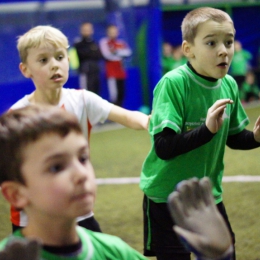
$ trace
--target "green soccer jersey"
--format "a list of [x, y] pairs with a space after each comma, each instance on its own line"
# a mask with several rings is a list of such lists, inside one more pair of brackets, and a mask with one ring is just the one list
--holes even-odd
[[[67, 255], [59, 255], [48, 252], [44, 250], [41, 250], [41, 260], [102, 260], [100, 259], [109, 260], [124, 260], [128, 259], [137, 260], [146, 260], [148, 259], [135, 250], [128, 245], [119, 238], [114, 236], [102, 233], [94, 232], [88, 230], [84, 228], [78, 226], [77, 231], [82, 243], [82, 247], [80, 251], [74, 255], [69, 254]], [[7, 242], [16, 237], [24, 238], [20, 230], [18, 230], [12, 235], [1, 241], [0, 246], [0, 250], [4, 248]]]
[[[194, 177], [200, 178], [207, 176], [211, 179], [213, 188], [213, 193], [216, 203], [222, 202], [222, 181], [224, 166], [223, 158], [226, 142], [228, 135], [236, 134], [242, 131], [249, 122], [248, 118], [240, 102], [239, 98], [237, 85], [232, 77], [227, 75], [222, 79], [212, 82], [198, 76], [186, 65], [186, 64], [168, 73], [160, 80], [155, 89], [153, 103], [152, 116], [150, 121], [149, 130], [152, 146], [150, 151], [143, 164], [141, 175], [140, 187], [147, 196], [155, 202], [167, 202], [167, 197], [175, 188], [180, 181]], [[156, 154], [154, 144], [154, 135], [161, 132], [166, 127], [171, 128], [178, 134], [189, 131], [205, 123], [208, 110], [217, 100], [231, 98], [235, 103], [227, 105], [223, 115], [223, 124], [220, 130], [214, 136], [211, 141], [193, 150], [168, 160], [161, 160]]]

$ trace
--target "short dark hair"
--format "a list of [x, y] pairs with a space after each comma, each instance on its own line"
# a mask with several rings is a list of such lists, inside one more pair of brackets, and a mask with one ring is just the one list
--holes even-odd
[[[209, 20], [212, 20], [218, 22], [223, 22], [227, 21], [231, 23], [234, 26], [233, 22], [230, 16], [225, 12], [219, 9], [208, 7], [200, 7], [202, 8], [198, 8], [194, 9], [187, 14], [184, 18], [182, 22], [181, 28], [182, 32], [182, 39], [187, 41], [191, 43], [193, 43], [197, 33], [197, 29], [200, 24], [205, 22]], [[234, 31], [235, 33], [235, 28]]]
[[3, 114], [0, 118], [0, 152], [1, 156], [0, 163], [0, 184], [3, 182], [8, 180], [15, 181], [25, 184], [25, 182], [22, 175], [21, 168], [23, 161], [23, 148], [30, 143], [35, 141], [45, 134], [55, 133], [63, 137], [64, 137], [72, 131], [79, 133], [82, 133], [77, 117], [61, 108], [51, 106], [35, 105], [31, 105], [26, 107], [9, 111]]

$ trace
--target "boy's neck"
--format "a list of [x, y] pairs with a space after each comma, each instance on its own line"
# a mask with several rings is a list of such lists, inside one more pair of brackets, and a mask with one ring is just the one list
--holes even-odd
[[66, 223], [66, 224], [58, 222], [52, 221], [51, 222], [49, 226], [45, 221], [45, 223], [33, 222], [31, 221], [26, 227], [21, 230], [22, 233], [24, 237], [29, 238], [37, 237], [41, 242], [43, 245], [52, 246], [58, 246], [71, 245], [75, 244], [79, 242], [79, 237], [76, 230], [76, 226], [77, 226], [76, 222], [71, 222], [70, 224]]
[[34, 92], [29, 95], [29, 102], [35, 104], [45, 104], [54, 105], [58, 105], [60, 100], [61, 96], [62, 89], [58, 89], [53, 91], [45, 92], [47, 91], [42, 91], [38, 89], [37, 88]]
[[189, 61], [188, 60], [187, 64], [190, 69], [196, 74], [202, 78], [207, 80], [211, 82], [215, 82], [219, 79], [217, 79], [211, 77], [207, 77], [202, 75], [198, 73], [197, 72], [193, 67]]

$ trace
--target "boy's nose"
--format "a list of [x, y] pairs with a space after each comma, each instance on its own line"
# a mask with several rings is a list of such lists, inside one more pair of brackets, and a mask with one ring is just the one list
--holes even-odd
[[87, 178], [87, 170], [85, 166], [83, 165], [78, 161], [79, 162], [75, 162], [73, 166], [73, 179], [74, 183], [79, 183], [84, 182]]
[[51, 61], [51, 70], [57, 70], [58, 68], [58, 61], [54, 59]]
[[221, 55], [227, 56], [228, 53], [227, 50], [226, 46], [224, 44], [222, 45], [221, 46], [219, 51], [219, 55], [220, 55], [223, 56]]

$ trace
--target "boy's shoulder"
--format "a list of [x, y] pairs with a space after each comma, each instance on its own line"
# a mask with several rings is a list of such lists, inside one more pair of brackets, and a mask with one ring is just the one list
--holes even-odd
[[94, 248], [94, 251], [100, 256], [113, 256], [118, 259], [139, 259], [141, 260], [146, 259], [143, 255], [131, 247], [119, 237], [112, 235], [98, 232], [94, 232], [78, 226], [77, 231], [81, 239], [83, 244], [89, 239], [90, 239]]
[[159, 82], [164, 82], [164, 83], [169, 81], [170, 82], [177, 82], [178, 84], [184, 80], [184, 82], [186, 78], [187, 80], [189, 68], [188, 67], [186, 64], [184, 64], [168, 72], [163, 75]]
[[10, 109], [17, 109], [22, 108], [26, 106], [30, 105], [30, 103], [28, 97], [30, 95], [25, 95], [24, 97], [20, 99], [12, 105]]
[[225, 84], [230, 86], [232, 87], [237, 86], [236, 80], [233, 78], [234, 77], [229, 74], [226, 74], [225, 77], [222, 78], [222, 80]]
[[94, 244], [96, 243], [101, 245], [105, 245], [110, 247], [115, 245], [119, 245], [120, 246], [122, 244], [126, 245], [126, 243], [120, 238], [119, 237], [108, 234], [98, 232], [94, 232], [90, 230], [88, 230], [79, 226], [77, 227], [77, 231], [79, 235], [83, 242], [84, 241], [90, 238], [90, 239]]

